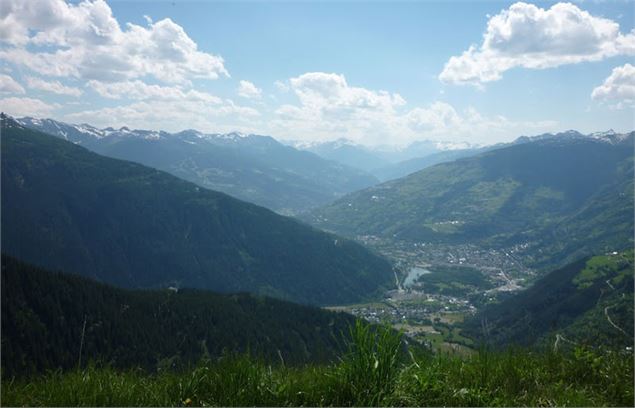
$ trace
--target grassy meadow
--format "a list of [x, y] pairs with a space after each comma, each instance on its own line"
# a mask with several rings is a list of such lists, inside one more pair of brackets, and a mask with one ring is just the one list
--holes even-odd
[[583, 349], [532, 351], [528, 349], [509, 349], [505, 351], [480, 350], [469, 356], [422, 352], [412, 353], [406, 349], [401, 335], [387, 328], [375, 328], [358, 322], [351, 330], [352, 338], [346, 354], [336, 363], [319, 366], [286, 367], [282, 361], [273, 366], [246, 355], [226, 355], [217, 359], [202, 360], [192, 368], [176, 371], [117, 370], [92, 364], [82, 368], [65, 372], [53, 371], [26, 379], [2, 379], [1, 406], [633, 406], [633, 352]]

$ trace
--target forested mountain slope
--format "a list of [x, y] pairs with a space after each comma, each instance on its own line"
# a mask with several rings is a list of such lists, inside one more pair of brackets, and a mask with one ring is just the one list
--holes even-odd
[[583, 259], [551, 272], [539, 280], [530, 288], [499, 303], [488, 307], [464, 324], [464, 332], [476, 338], [502, 346], [513, 344], [531, 345], [541, 342], [547, 342], [550, 346], [556, 342], [558, 336], [564, 336], [563, 343], [595, 346], [604, 345], [616, 348], [632, 347], [634, 335], [633, 328], [633, 249], [620, 253], [615, 253]]
[[355, 321], [350, 315], [325, 311], [320, 309], [247, 294], [221, 295], [206, 291], [188, 289], [178, 290], [124, 290], [98, 283], [82, 277], [44, 270], [3, 255], [2, 260], [2, 376], [26, 374], [57, 368], [68, 369], [76, 367], [81, 362], [83, 366], [89, 361], [125, 368], [140, 367], [151, 370], [193, 364], [203, 357], [218, 358], [223, 352], [236, 353], [250, 352], [254, 356], [278, 363], [292, 364], [333, 361], [343, 349], [349, 326]]
[[391, 264], [356, 243], [312, 228], [293, 219], [278, 215], [268, 210], [198, 186], [157, 170], [133, 163], [100, 156], [74, 144], [24, 127], [5, 117], [2, 121], [2, 243], [4, 252], [37, 265], [83, 275], [124, 287], [147, 288], [174, 286], [210, 289], [222, 292], [248, 291], [312, 304], [332, 304], [358, 301], [393, 283]]

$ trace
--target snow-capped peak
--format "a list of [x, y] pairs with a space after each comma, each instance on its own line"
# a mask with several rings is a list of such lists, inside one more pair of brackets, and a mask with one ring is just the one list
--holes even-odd
[[607, 143], [616, 144], [620, 143], [634, 137], [635, 132], [625, 133], [616, 133], [612, 128], [607, 131], [590, 133], [588, 136], [597, 140], [602, 141]]
[[606, 131], [601, 131], [590, 133], [589, 136], [590, 137], [598, 139], [614, 136], [617, 134], [613, 129], [610, 129]]
[[216, 135], [217, 138], [224, 139], [234, 140], [239, 139], [243, 139], [247, 137], [248, 135], [238, 131], [234, 131], [229, 133], [224, 134], [220, 134]]
[[79, 125], [71, 125], [73, 128], [82, 133], [92, 136], [99, 139], [104, 137], [107, 135], [104, 130], [101, 130], [87, 124], [81, 124]]
[[334, 147], [332, 148], [341, 148], [347, 146], [355, 146], [353, 147], [359, 146], [357, 143], [349, 139], [345, 138], [339, 138], [335, 140], [327, 143], [332, 144], [330, 145]]
[[480, 145], [470, 143], [465, 141], [455, 142], [438, 141], [434, 142], [437, 149], [442, 151], [447, 150], [458, 150], [465, 149], [478, 148]]

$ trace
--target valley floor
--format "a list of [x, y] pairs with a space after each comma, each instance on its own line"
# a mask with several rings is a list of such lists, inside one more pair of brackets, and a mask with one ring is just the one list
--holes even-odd
[[536, 277], [536, 272], [527, 267], [521, 254], [523, 245], [502, 249], [484, 249], [474, 245], [450, 245], [426, 243], [409, 243], [382, 239], [374, 236], [358, 236], [357, 240], [377, 250], [396, 264], [396, 289], [388, 290], [381, 300], [361, 304], [334, 306], [327, 309], [347, 312], [372, 323], [388, 323], [397, 330], [402, 330], [405, 335], [426, 345], [432, 350], [463, 354], [473, 353], [475, 345], [472, 340], [461, 335], [460, 325], [464, 318], [474, 314], [484, 305], [496, 301], [501, 296], [523, 289]]

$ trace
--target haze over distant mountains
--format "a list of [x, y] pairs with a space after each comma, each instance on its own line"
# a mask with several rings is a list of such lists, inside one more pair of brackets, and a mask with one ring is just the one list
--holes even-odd
[[533, 136], [521, 136], [509, 143], [499, 143], [491, 145], [476, 145], [465, 142], [450, 142], [421, 140], [402, 147], [386, 145], [376, 146], [365, 146], [343, 138], [334, 141], [322, 142], [286, 142], [296, 148], [312, 152], [326, 159], [336, 161], [344, 165], [358, 168], [370, 173], [383, 182], [399, 178], [437, 164], [471, 156], [515, 144], [554, 138], [563, 138], [567, 139], [579, 137], [602, 138], [619, 138], [621, 135], [612, 130], [585, 135], [574, 130], [570, 130], [562, 133], [549, 133]]
[[161, 171], [130, 162], [104, 157], [64, 140], [25, 127], [3, 115], [1, 126], [2, 147], [2, 226], [3, 252], [42, 267], [83, 275], [123, 287], [150, 288], [173, 286], [201, 288], [224, 292], [248, 291], [311, 304], [329, 304], [358, 301], [369, 297], [394, 281], [390, 263], [355, 242], [316, 230], [293, 219], [182, 180]]
[[[348, 166], [359, 168], [372, 174], [382, 181], [403, 176], [410, 173], [406, 170], [401, 170], [402, 166], [406, 167], [409, 161], [430, 157], [438, 157], [438, 159], [430, 159], [432, 164], [456, 157], [451, 152], [470, 152], [479, 148], [466, 142], [456, 143], [424, 140], [415, 142], [403, 147], [386, 145], [374, 146], [365, 146], [343, 138], [334, 141], [320, 142], [305, 142], [293, 141], [285, 142], [297, 148], [312, 152], [326, 159], [335, 161]], [[415, 166], [417, 171], [424, 167]], [[447, 156], [443, 155], [451, 153]]]
[[376, 184], [379, 180], [364, 171], [332, 161], [326, 160], [312, 153], [285, 146], [269, 136], [247, 135], [236, 132], [225, 134], [207, 134], [194, 130], [187, 130], [175, 134], [145, 130], [132, 130], [125, 127], [118, 129], [109, 128], [99, 129], [89, 125], [73, 125], [49, 119], [26, 118], [15, 119], [24, 126], [47, 133], [80, 145], [105, 156], [133, 161], [162, 170], [206, 188], [224, 192], [240, 199], [264, 206], [282, 214], [295, 214], [330, 202], [346, 193]]

